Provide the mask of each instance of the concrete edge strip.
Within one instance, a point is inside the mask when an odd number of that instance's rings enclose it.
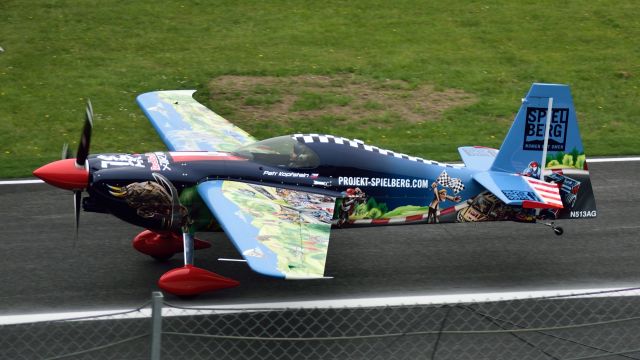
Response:
[[[549,290],[511,292],[433,295],[348,299],[311,300],[307,301],[258,303],[227,305],[211,305],[176,308],[167,305],[163,309],[163,317],[203,315],[217,313],[227,313],[243,311],[260,311],[290,309],[343,308],[402,306],[427,305],[439,305],[498,301],[521,300],[549,297],[566,298],[584,298],[618,296],[638,296],[640,291],[634,288],[625,292],[625,288],[601,288],[599,289]],[[151,314],[151,308],[144,308],[139,310],[125,313],[128,309],[120,309],[85,311],[8,315],[0,316],[0,326],[52,321],[63,321],[67,319],[77,319],[71,321],[86,321],[149,318]]]
[[[640,157],[615,157],[611,158],[587,158],[587,163],[596,163],[615,162],[625,162],[640,161]]]
[[[590,163],[618,162],[625,162],[640,161],[640,156],[636,157],[627,157],[605,158],[589,158],[587,162]],[[32,184],[38,184],[45,183],[41,180],[37,179],[28,179],[24,180],[4,180],[0,181],[0,185],[11,185]]]
[[[42,184],[45,182],[44,181],[37,179],[29,179],[25,180],[6,180],[0,181],[0,185],[15,185],[34,184]]]

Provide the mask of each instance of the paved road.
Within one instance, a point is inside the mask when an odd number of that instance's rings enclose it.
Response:
[[[241,281],[242,286],[190,300],[190,304],[229,304],[320,299],[554,289],[571,289],[636,285],[640,284],[640,221],[637,217],[640,200],[640,162],[598,163],[590,165],[598,211],[598,219],[564,221],[565,235],[558,237],[541,225],[506,223],[423,225],[351,229],[332,232],[326,273],[335,279],[293,282],[262,277],[249,270],[246,264],[217,262],[218,257],[239,258],[238,254],[222,233],[204,234],[203,238],[213,241],[213,248],[196,253],[196,264]],[[31,313],[54,311],[134,307],[147,300],[156,287],[156,281],[165,271],[181,265],[179,256],[166,263],[158,263],[132,249],[129,241],[141,230],[107,215],[82,213],[78,245],[73,248],[73,207],[71,194],[47,185],[0,186],[0,297],[0,314]]]

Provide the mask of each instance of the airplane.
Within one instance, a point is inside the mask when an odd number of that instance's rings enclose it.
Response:
[[[512,125],[499,150],[481,146],[463,146],[459,151],[464,164],[446,164],[380,148],[356,139],[320,134],[292,134],[259,141],[193,99],[194,90],[155,91],[139,95],[136,100],[169,150],[128,154],[122,153],[89,154],[93,115],[91,103],[87,104],[85,122],[76,157],[72,158],[65,146],[62,159],[40,167],[32,173],[53,186],[73,191],[77,237],[80,210],[111,214],[129,223],[145,228],[133,241],[133,248],[158,260],[165,260],[182,251],[184,265],[166,272],[157,283],[162,290],[180,296],[190,296],[237,286],[237,281],[195,266],[194,250],[210,247],[210,243],[194,238],[195,232],[224,231],[251,269],[263,275],[292,280],[325,278],[325,264],[331,230],[346,227],[493,221],[542,222],[560,236],[564,230],[553,222],[557,219],[594,218],[597,213],[587,165],[571,94],[568,85],[534,83],[525,97]]]

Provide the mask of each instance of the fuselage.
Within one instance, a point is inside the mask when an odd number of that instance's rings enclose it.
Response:
[[[214,222],[205,219],[211,215],[193,190],[197,184],[212,179],[238,181],[323,194],[343,199],[354,198],[354,205],[366,204],[368,214],[353,214],[358,209],[348,209],[351,224],[364,225],[385,224],[383,214],[399,215],[403,212],[414,215],[425,214],[436,196],[436,192],[444,189],[433,184],[444,172],[451,178],[458,179],[466,186],[458,191],[446,190],[448,197],[440,200],[438,211],[475,196],[483,190],[471,180],[472,171],[461,165],[444,164],[369,146],[358,140],[351,140],[323,135],[292,135],[266,140],[266,147],[259,142],[248,149],[241,149],[237,152],[158,152],[139,154],[102,154],[89,156],[88,163],[90,178],[87,190],[90,196],[83,201],[85,211],[109,212],[128,222],[154,230],[163,230],[162,216],[151,216],[144,208],[154,201],[145,196],[144,184],[156,181],[153,174],[160,174],[172,183],[180,197],[180,202],[191,211],[201,213],[198,231],[215,229]],[[304,161],[296,163],[295,155],[288,154],[289,142],[309,157]],[[131,196],[114,196],[114,189],[119,189],[123,195],[128,187],[130,193],[140,198],[131,200]],[[425,220],[424,216],[420,218],[414,216],[414,220]],[[339,208],[334,217],[339,218]]]

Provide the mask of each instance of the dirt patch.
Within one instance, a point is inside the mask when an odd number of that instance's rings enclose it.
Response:
[[[252,76],[223,76],[213,79],[209,84],[212,101],[217,104],[216,108],[225,108],[243,120],[278,119],[283,122],[293,118],[316,118],[330,116],[338,117],[350,122],[370,122],[383,123],[401,119],[411,122],[428,121],[438,119],[445,110],[454,107],[467,105],[476,101],[473,96],[462,91],[453,89],[438,90],[428,85],[414,85],[408,82],[399,80],[387,80],[381,81],[361,78],[348,74],[332,76],[260,77]]]

